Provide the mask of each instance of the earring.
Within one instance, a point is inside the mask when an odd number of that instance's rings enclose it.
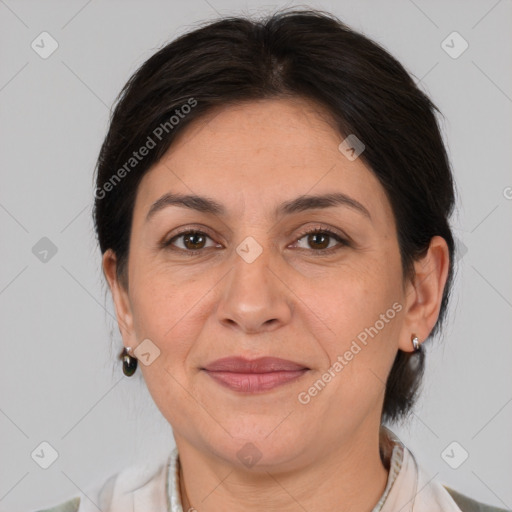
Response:
[[[118,357],[122,360],[123,366],[123,373],[127,376],[132,376],[135,372],[137,368],[137,358],[130,356],[129,352],[131,351],[131,347],[124,347],[122,351]]]
[[[411,338],[412,344],[415,352],[420,350],[420,343],[418,338],[416,335],[412,335]]]

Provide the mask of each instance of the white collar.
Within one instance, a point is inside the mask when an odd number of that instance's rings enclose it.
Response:
[[[389,465],[389,474],[386,489],[381,499],[372,512],[462,512],[446,489],[433,477],[429,476],[423,468],[419,466],[414,456],[393,432],[385,427],[381,427],[380,435],[381,445],[385,458]]]

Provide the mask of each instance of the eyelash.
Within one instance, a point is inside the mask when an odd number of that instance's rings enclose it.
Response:
[[[316,228],[310,229],[303,232],[296,238],[296,242],[309,235],[319,233],[335,239],[340,245],[326,249],[321,249],[317,250],[313,249],[309,249],[314,253],[319,253],[318,256],[325,256],[330,255],[339,250],[344,246],[350,246],[349,242],[337,233],[329,229],[317,227]],[[177,248],[173,247],[172,243],[179,238],[191,234],[195,234],[205,236],[212,239],[207,233],[198,229],[186,229],[186,230],[179,232],[167,241],[162,242],[161,247],[167,249],[174,251],[181,252],[189,256],[194,256],[206,249],[201,249],[192,250]],[[307,249],[300,249],[303,250],[309,250]]]

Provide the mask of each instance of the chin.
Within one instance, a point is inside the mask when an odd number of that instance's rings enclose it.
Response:
[[[222,430],[221,440],[209,438],[210,450],[215,454],[230,464],[255,472],[266,472],[278,469],[287,470],[292,469],[294,462],[304,454],[306,441],[303,431],[286,424],[286,428],[279,426],[279,421],[270,422],[267,418],[256,426],[257,418],[248,418],[242,423],[234,421],[231,428],[226,424],[222,424],[229,434]]]

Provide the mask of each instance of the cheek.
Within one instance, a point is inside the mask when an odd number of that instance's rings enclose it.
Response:
[[[204,283],[197,279],[188,280],[184,281],[178,272],[171,273],[157,264],[140,264],[132,277],[134,285],[130,293],[135,333],[138,340],[149,338],[158,346],[166,359],[171,348],[173,358],[181,360],[179,353],[186,350],[189,340],[193,339],[195,323],[191,321],[194,311],[194,307],[205,293]]]
[[[330,379],[325,394],[317,403],[330,407],[335,405],[346,411],[354,411],[355,418],[369,413],[383,396],[386,381],[398,348],[398,335],[400,331],[403,307],[400,301],[400,288],[390,279],[383,279],[377,287],[376,280],[379,273],[367,272],[359,275],[359,279],[341,280],[330,295],[330,300],[325,300],[316,306],[323,316],[329,318],[329,334],[320,338],[326,355],[325,364],[319,371],[323,380]]]
[[[140,322],[144,322],[144,327],[159,331],[172,326],[190,308],[200,291],[204,289],[204,285],[201,281],[201,276],[187,276],[183,270],[167,263],[163,257],[156,258],[151,256],[148,252],[134,255],[132,262],[133,273],[131,279],[134,285],[130,292],[134,314]]]
[[[380,316],[391,309],[385,320],[395,318],[398,307],[393,308],[393,304],[401,301],[401,286],[400,275],[393,269],[385,268],[373,262],[370,264],[349,266],[338,269],[334,272],[330,271],[323,279],[317,279],[313,291],[310,283],[305,282],[303,287],[299,293],[305,301],[318,316],[332,334],[339,335],[344,339],[353,338],[379,320]],[[386,322],[387,326],[392,322]]]
[[[379,389],[383,386],[398,348],[398,336],[401,328],[403,305],[401,268],[398,252],[391,249],[384,257],[375,255],[367,258],[364,262],[359,262],[339,268],[324,279],[317,280],[314,294],[308,291],[306,282],[300,293],[307,298],[307,303],[322,321],[321,324],[326,327],[322,340],[323,348],[328,357],[325,370],[341,357],[342,361],[345,384],[351,387],[369,386],[373,381]]]

